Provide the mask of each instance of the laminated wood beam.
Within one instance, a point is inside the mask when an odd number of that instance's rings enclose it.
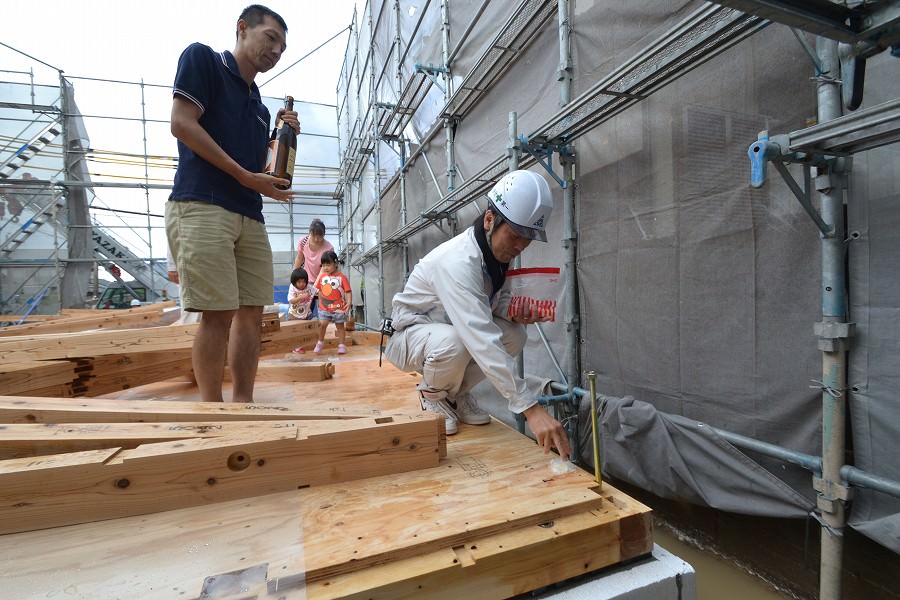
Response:
[[[0,396],[0,423],[82,423],[214,421],[353,419],[381,416],[380,411],[337,405],[333,405],[325,409],[312,409],[294,404],[216,403],[155,400],[121,400],[93,398],[89,400],[71,400],[55,398],[37,398],[21,396]]]
[[[188,324],[130,329],[6,337],[0,338],[0,365],[31,360],[44,360],[135,353],[168,351],[180,349],[191,348],[198,324]],[[283,348],[291,349],[298,339],[312,334],[318,327],[318,323],[310,321],[283,322],[277,330],[263,333],[263,345],[280,343]]]
[[[133,449],[142,444],[201,438],[232,437],[246,437],[277,434],[281,437],[296,437],[300,421],[268,421],[173,422],[151,423],[83,423],[47,424],[5,424],[0,427],[0,460],[113,448]],[[322,431],[341,426],[341,421],[306,421],[308,427],[314,427]]]
[[[135,387],[188,375],[192,374],[192,366],[190,350],[180,350],[170,353],[175,359],[165,363],[149,364],[145,366],[120,371],[116,370],[107,370],[83,374],[74,385],[78,396],[93,397]]]
[[[60,319],[65,317],[65,315],[37,315],[32,314],[28,315],[0,315],[0,324],[7,323],[18,324],[23,318],[27,321],[22,325],[34,322],[42,322]],[[5,332],[6,328],[0,330],[0,332]]]
[[[107,449],[0,461],[0,535],[164,511],[403,472],[437,466],[446,449],[443,419],[427,413],[414,416],[398,416],[353,420],[321,425],[298,423],[295,434],[286,438],[283,432],[260,432],[245,436],[196,439],[146,444],[133,449]]]
[[[73,398],[77,396],[74,384],[70,382],[26,391],[18,392],[19,395],[25,397],[42,397],[65,398]]]

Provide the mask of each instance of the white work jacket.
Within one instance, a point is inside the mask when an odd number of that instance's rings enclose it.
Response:
[[[517,375],[515,359],[506,350],[501,341],[501,328],[494,322],[495,318],[505,318],[510,299],[509,289],[505,286],[491,296],[492,286],[480,248],[475,238],[474,227],[470,228],[431,251],[415,266],[403,291],[394,296],[392,307],[393,326],[397,332],[414,325],[437,323],[451,324],[463,342],[468,352],[487,378],[507,401],[511,412],[520,413],[537,403],[536,398],[527,391],[525,381]]]

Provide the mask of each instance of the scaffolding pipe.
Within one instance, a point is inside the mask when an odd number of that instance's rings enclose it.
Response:
[[[373,185],[375,197],[376,227],[376,236],[378,251],[378,310],[379,320],[385,317],[384,281],[383,240],[382,219],[383,221],[380,173],[380,145],[377,138],[374,143],[374,162]],[[373,48],[370,44],[369,52],[370,100],[370,106],[374,106],[376,102],[375,71],[375,56]],[[370,4],[369,15],[370,39],[375,40],[375,26]]]
[[[507,148],[508,156],[508,165],[509,171],[513,171],[519,169],[519,146],[518,137],[517,112],[510,112],[508,115],[508,144]]]
[[[400,203],[400,221],[401,227],[406,225],[408,221],[408,215],[406,193],[406,176],[407,172],[406,141],[403,131],[399,131],[400,160],[399,181],[398,179]],[[395,40],[394,47],[396,54],[396,82],[398,99],[404,89],[402,61],[400,48],[402,43],[401,28],[401,18],[400,1],[396,0],[395,5]],[[404,244],[401,249],[401,264],[403,272],[403,283],[407,281],[410,272],[409,265],[409,250],[408,245]]]
[[[830,234],[821,238],[822,267],[822,322],[817,329],[822,357],[822,479],[814,483],[818,493],[817,504],[822,514],[819,596],[821,600],[840,600],[842,585],[843,531],[846,525],[847,489],[841,484],[840,469],[844,463],[846,424],[845,398],[847,361],[846,338],[838,324],[847,323],[843,196],[841,178],[844,174],[833,166],[819,167],[816,179],[822,220],[832,228]],[[818,122],[822,123],[841,117],[840,66],[837,41],[819,37],[816,48],[822,72],[817,77]]]
[[[442,38],[442,63],[444,67],[443,77],[445,82],[445,93],[444,104],[448,104],[452,94],[452,78],[450,68],[450,33],[449,0],[441,0],[441,16],[442,22],[441,26]],[[456,171],[455,164],[455,124],[451,118],[445,118],[444,123],[446,143],[447,181],[447,192],[452,192],[455,188]]]
[[[580,361],[580,320],[578,304],[577,251],[577,233],[574,185],[574,159],[572,155],[560,156],[560,161],[563,172],[563,180],[568,184],[563,189],[563,220],[564,232],[562,242],[564,257],[564,271],[566,291],[565,311],[567,359],[567,381],[570,387],[569,392],[580,383],[581,366]],[[563,107],[571,102],[572,90],[572,60],[570,48],[570,37],[569,0],[558,0],[558,9],[560,67],[558,76],[560,83],[560,103]]]
[[[508,168],[509,172],[513,172],[519,168],[519,150],[517,138],[518,134],[517,117],[517,112],[511,111],[508,115]],[[516,371],[519,377],[524,379],[524,349],[515,357]],[[516,255],[511,266],[514,269],[521,267],[521,257]],[[517,414],[517,417],[525,418],[523,416]]]
[[[453,61],[458,53],[462,48],[474,27],[481,17],[491,0],[484,0],[479,8],[465,29],[455,47],[448,57],[445,66],[450,69]]]
[[[140,82],[141,102],[141,118],[143,150],[144,182],[149,184],[149,163],[147,129],[146,98],[146,87],[142,77]],[[150,196],[149,189],[145,187],[144,191],[146,211],[146,225],[148,249],[150,256],[153,256],[153,243]],[[157,287],[156,276],[155,270],[152,268],[152,264],[148,263],[150,275],[150,287],[146,299],[148,301],[159,298],[160,294],[155,291]]]

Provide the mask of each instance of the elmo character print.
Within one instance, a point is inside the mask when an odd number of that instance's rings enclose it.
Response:
[[[343,273],[328,274],[322,273],[319,277],[316,287],[319,291],[319,309],[329,312],[346,312],[348,307],[346,305],[346,291],[350,290],[349,281]]]

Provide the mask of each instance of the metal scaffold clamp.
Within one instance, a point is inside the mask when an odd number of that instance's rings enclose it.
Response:
[[[818,211],[813,207],[811,199],[811,181],[808,168],[805,169],[804,189],[800,187],[786,167],[786,163],[802,163],[807,166],[820,166],[832,164],[835,160],[802,152],[790,152],[790,138],[786,135],[774,136],[770,139],[768,130],[759,132],[757,141],[751,144],[748,150],[748,154],[751,164],[751,187],[762,188],[767,178],[767,164],[771,162],[820,231],[823,237],[832,237],[835,233],[835,227],[825,223]]]
[[[574,160],[574,146],[562,140],[547,140],[544,136],[539,136],[530,139],[525,135],[521,133],[518,146],[523,150],[529,153],[548,173],[551,177],[559,183],[562,188],[567,188],[569,183],[561,178],[554,172],[550,161],[554,152],[559,153],[559,160],[561,164],[565,164],[570,161]]]
[[[415,72],[423,74],[433,81],[431,82],[440,89],[442,93],[446,93],[446,90],[439,79],[438,74],[445,76],[449,76],[449,72],[446,67],[438,65],[415,63],[414,68]]]

